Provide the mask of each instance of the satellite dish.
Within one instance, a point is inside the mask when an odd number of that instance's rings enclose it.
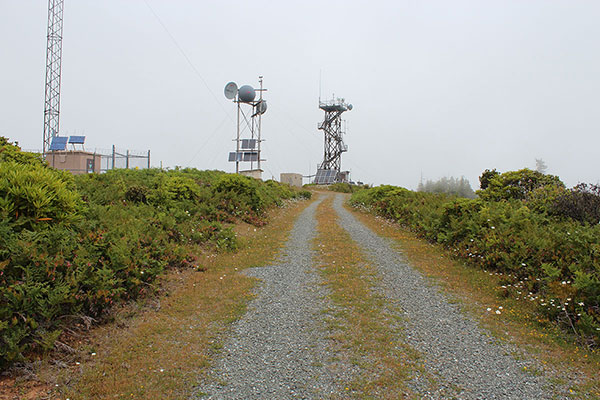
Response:
[[[256,114],[264,114],[267,110],[267,104],[266,100],[261,100],[256,106]]]
[[[238,89],[237,84],[234,82],[230,82],[225,86],[224,91],[225,97],[228,99],[234,99],[237,93]]]
[[[348,110],[352,110],[353,109],[353,105],[352,104],[348,104]]]
[[[245,86],[240,87],[238,91],[238,97],[240,101],[247,103],[254,101],[256,94],[255,90],[252,86],[248,85],[243,85]]]

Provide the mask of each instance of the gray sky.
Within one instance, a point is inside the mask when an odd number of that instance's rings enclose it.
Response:
[[[567,0],[457,1],[319,1],[65,0],[61,105],[61,134],[86,134],[88,149],[117,147],[152,151],[152,165],[181,166],[232,171],[235,164],[226,162],[235,134],[235,105],[223,97],[223,86],[229,81],[257,86],[257,76],[263,74],[269,108],[263,119],[265,178],[285,172],[313,173],[323,153],[323,137],[317,126],[323,115],[318,108],[320,70],[323,97],[343,97],[355,107],[346,114],[348,151],[342,158],[342,168],[351,170],[353,179],[416,188],[421,175],[426,179],[463,175],[477,188],[477,178],[486,167],[505,171],[534,166],[538,157],[570,187],[580,181],[597,183],[600,179],[598,150],[600,146],[600,2]],[[28,149],[42,148],[47,7],[47,0],[0,0],[0,133]]]

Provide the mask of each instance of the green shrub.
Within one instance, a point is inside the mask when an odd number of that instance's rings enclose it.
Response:
[[[100,317],[116,303],[135,299],[154,291],[156,278],[167,268],[186,268],[197,264],[195,251],[199,245],[217,251],[234,251],[239,245],[231,226],[223,223],[242,219],[259,224],[266,224],[265,213],[270,206],[281,204],[284,199],[311,195],[275,182],[265,182],[217,171],[199,171],[194,169],[160,170],[113,170],[101,175],[96,174],[73,176],[68,173],[51,169],[36,155],[21,152],[19,148],[0,136],[0,370],[16,362],[51,349],[62,330],[74,315]]]
[[[513,173],[493,174],[486,189],[479,191],[481,198],[472,200],[411,191],[391,186],[382,186],[354,193],[350,200],[351,204],[390,219],[397,221],[428,240],[443,244],[461,258],[483,269],[501,272],[513,277],[515,283],[545,301],[539,303],[539,311],[570,330],[572,324],[583,339],[596,345],[600,343],[600,240],[600,225],[576,218],[552,215],[553,205],[567,193],[558,178],[522,170]],[[596,198],[586,197],[581,208],[595,210]],[[564,208],[576,210],[576,205]],[[594,215],[592,210],[585,215]]]

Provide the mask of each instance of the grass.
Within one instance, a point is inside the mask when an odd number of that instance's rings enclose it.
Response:
[[[460,304],[464,310],[501,341],[512,343],[525,350],[525,356],[537,359],[549,380],[556,384],[566,385],[574,398],[600,398],[600,354],[596,351],[580,347],[562,331],[543,317],[530,318],[537,314],[534,303],[520,296],[514,296],[502,286],[506,286],[507,278],[498,273],[492,273],[471,267],[454,259],[451,253],[442,247],[418,238],[411,232],[398,225],[375,216],[357,211],[347,206],[361,221],[381,236],[393,239],[399,251],[403,253],[409,262],[426,276],[433,279],[452,299]],[[536,374],[544,373],[537,370],[529,372]]]
[[[361,250],[344,229],[338,225],[336,212],[332,209],[333,196],[329,196],[317,207],[318,235],[314,241],[314,248],[320,255],[321,264],[318,268],[325,284],[329,289],[333,306],[329,313],[329,327],[332,332],[332,338],[341,352],[344,363],[359,366],[359,371],[354,380],[345,384],[345,388],[349,395],[360,398],[387,399],[414,397],[406,384],[414,373],[424,374],[424,370],[418,365],[418,354],[404,344],[399,321],[383,297],[373,290],[376,280],[375,269],[369,264]]]
[[[37,375],[57,383],[52,398],[68,399],[187,399],[198,382],[202,380],[214,356],[222,346],[221,339],[231,323],[244,314],[248,300],[252,297],[255,280],[238,273],[248,267],[267,264],[274,259],[285,240],[297,216],[309,202],[302,202],[294,206],[274,211],[269,225],[259,228],[244,224],[236,226],[236,233],[241,239],[241,249],[235,253],[202,254],[200,269],[172,271],[163,281],[167,293],[142,311],[124,307],[115,317],[115,322],[95,329],[91,337],[78,343],[79,354],[86,355],[70,362],[68,366],[59,369],[47,366]]]

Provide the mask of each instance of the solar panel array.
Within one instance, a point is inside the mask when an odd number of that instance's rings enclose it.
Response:
[[[64,137],[56,136],[52,138],[52,141],[49,150],[52,151],[62,151],[66,150],[67,145],[68,137]]]
[[[239,152],[240,153],[234,152],[230,152],[229,155],[228,161],[231,162],[240,162],[242,161],[243,153]]]
[[[338,172],[337,170],[319,169],[318,168],[314,181],[315,184],[330,184],[335,183],[337,176]]]
[[[247,162],[258,161],[259,157],[258,156],[258,152],[254,151],[243,151],[241,152],[230,152],[229,154],[228,161],[233,162],[240,162],[244,161]]]
[[[243,149],[255,149],[256,147],[257,139],[242,139],[241,142],[242,142],[241,147]]]
[[[70,136],[68,143],[71,144],[84,144],[86,136]]]

